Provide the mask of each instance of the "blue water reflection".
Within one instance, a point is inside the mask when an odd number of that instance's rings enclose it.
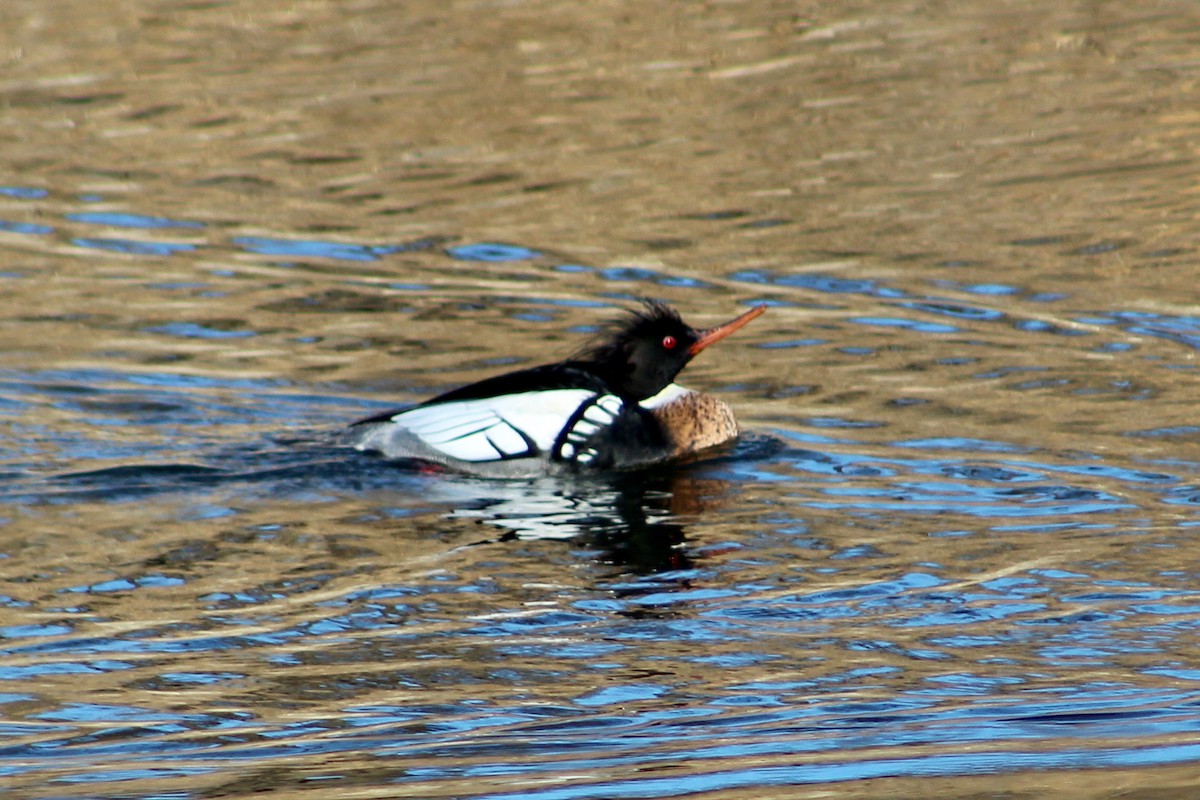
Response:
[[[451,247],[446,250],[447,255],[455,259],[467,261],[502,262],[536,259],[542,255],[538,251],[516,245],[500,243],[486,242]]]
[[[831,294],[857,294],[887,298],[899,298],[905,295],[898,288],[885,286],[878,282],[869,280],[842,278],[826,274],[808,272],[791,274],[765,270],[741,270],[729,274],[727,278],[733,281],[804,289]]]
[[[316,240],[304,240],[260,237],[237,237],[232,240],[234,244],[250,252],[266,255],[296,257],[317,257],[351,261],[377,261],[381,256],[396,252],[396,248],[391,246],[372,246]]]
[[[22,199],[40,199],[48,196],[49,192],[45,189],[33,187],[11,186],[0,186],[0,196],[4,196]]]
[[[7,220],[0,220],[0,231],[23,234],[36,235],[44,235],[53,232],[53,227],[43,224],[11,221]]]
[[[172,219],[164,217],[152,216],[122,212],[82,212],[65,214],[65,218],[72,221],[107,226],[150,229],[173,228],[191,228],[196,229],[205,227],[202,223],[193,221]]]

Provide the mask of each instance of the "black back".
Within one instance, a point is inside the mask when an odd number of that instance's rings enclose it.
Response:
[[[580,388],[618,396],[633,403],[653,396],[666,387],[692,358],[689,349],[699,338],[698,332],[683,322],[675,310],[661,302],[647,300],[643,309],[631,311],[628,316],[612,322],[602,338],[581,350],[569,360],[501,374],[444,393],[418,404],[422,406],[543,390]],[[400,411],[392,410],[353,423],[354,425],[389,421]]]

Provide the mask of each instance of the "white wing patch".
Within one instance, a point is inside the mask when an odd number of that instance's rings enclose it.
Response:
[[[456,459],[475,462],[503,460],[532,456],[552,449],[562,430],[581,405],[596,398],[596,392],[584,389],[554,389],[476,399],[446,402],[411,409],[392,416],[392,422],[408,430],[430,446]]]

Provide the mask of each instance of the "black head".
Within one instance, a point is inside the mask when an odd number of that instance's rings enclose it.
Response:
[[[685,323],[674,309],[662,302],[647,300],[644,307],[613,323],[611,329],[605,338],[577,355],[577,360],[586,362],[592,370],[603,377],[617,394],[639,400],[652,397],[670,384],[691,359],[704,348],[740,328],[765,311],[767,306],[757,306],[731,321],[709,329],[697,330]]]

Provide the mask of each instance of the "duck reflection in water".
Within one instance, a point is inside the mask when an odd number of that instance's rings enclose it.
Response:
[[[472,479],[438,480],[425,491],[426,499],[453,506],[444,516],[452,520],[477,520],[487,527],[501,530],[499,536],[487,536],[477,544],[514,540],[561,540],[594,552],[595,559],[635,574],[648,575],[690,569],[696,566],[687,546],[686,521],[693,516],[719,508],[731,498],[735,484],[683,467],[593,476],[585,480],[537,479],[518,481],[483,481]]]

